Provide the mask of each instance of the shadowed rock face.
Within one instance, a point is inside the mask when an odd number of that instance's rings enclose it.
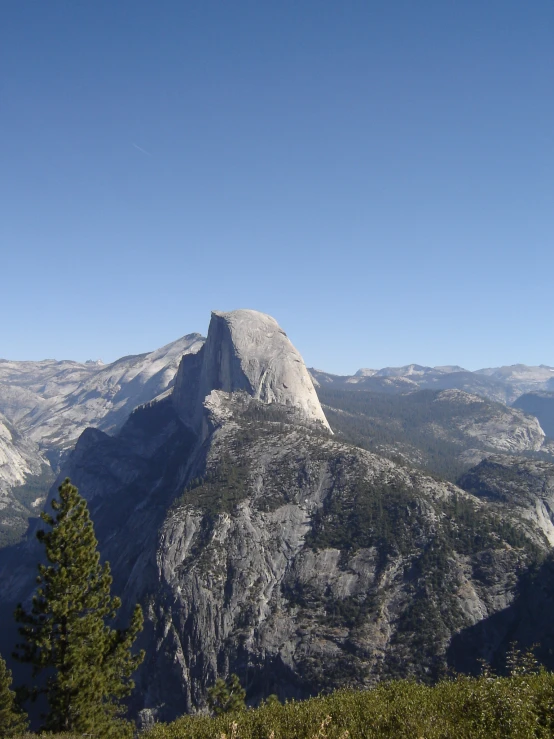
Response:
[[[293,408],[303,420],[320,425],[330,431],[328,423],[322,410],[310,376],[300,355],[276,321],[268,315],[252,310],[238,310],[226,313],[213,311],[207,341],[198,354],[183,357],[176,380],[173,397],[176,409],[182,421],[197,431],[206,433],[203,423],[206,413],[206,400],[214,391],[228,393],[243,392],[265,405],[275,403]],[[209,404],[212,410],[218,399],[212,396]]]

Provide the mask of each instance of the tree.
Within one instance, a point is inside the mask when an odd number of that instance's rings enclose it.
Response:
[[[46,696],[49,707],[44,726],[45,730],[90,733],[104,737],[121,737],[131,733],[131,725],[120,718],[123,711],[120,701],[131,693],[134,686],[131,676],[144,657],[143,652],[133,655],[131,649],[143,623],[141,607],[136,605],[128,629],[121,630],[110,627],[121,605],[120,598],[110,596],[112,580],[109,563],[100,564],[97,542],[86,502],[67,478],[59,488],[59,498],[51,501],[55,516],[43,512],[40,516],[50,529],[37,531],[37,538],[44,545],[48,564],[38,564],[37,588],[33,597],[31,611],[27,612],[20,603],[15,611],[16,620],[22,624],[18,631],[25,641],[17,646],[16,658],[33,666],[33,677],[46,670],[46,679],[31,691],[32,698],[43,692]]]
[[[212,711],[217,715],[242,711],[246,708],[245,702],[246,692],[241,686],[239,678],[236,674],[232,674],[226,681],[220,678],[216,679],[215,685],[208,689],[208,703]]]
[[[26,716],[17,706],[15,700],[15,694],[11,689],[12,677],[11,673],[2,657],[0,655],[0,737],[13,737],[23,733],[27,727],[28,722]]]

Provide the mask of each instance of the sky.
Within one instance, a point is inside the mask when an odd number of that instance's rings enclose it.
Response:
[[[15,360],[114,358],[155,349],[189,332],[207,333],[211,310],[256,309],[275,316],[309,365],[346,375],[362,367],[457,364],[471,369],[517,363],[554,365],[554,1],[546,0],[117,0],[6,0],[0,8],[0,355]]]

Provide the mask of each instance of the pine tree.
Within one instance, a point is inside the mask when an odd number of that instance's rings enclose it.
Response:
[[[55,516],[42,512],[41,517],[51,530],[37,532],[37,538],[45,547],[48,564],[38,564],[37,586],[29,613],[19,604],[15,614],[24,643],[18,645],[19,652],[14,657],[33,666],[33,677],[46,670],[47,677],[40,687],[33,687],[32,697],[45,693],[49,706],[44,728],[53,731],[75,731],[103,737],[121,737],[131,733],[131,725],[121,719],[122,709],[120,701],[131,693],[135,683],[129,678],[144,658],[143,652],[132,656],[131,647],[142,626],[142,610],[136,605],[129,627],[123,631],[110,626],[121,605],[120,599],[110,595],[112,580],[109,563],[101,565],[95,535],[86,502],[67,478],[59,489],[59,498],[51,501]]]
[[[14,737],[24,732],[28,723],[25,714],[19,710],[15,702],[15,694],[11,689],[12,678],[11,673],[2,657],[0,655],[0,737]]]
[[[209,706],[216,716],[226,713],[233,713],[245,710],[246,706],[245,702],[246,692],[241,686],[239,678],[236,674],[231,674],[226,682],[222,678],[218,678],[213,686],[208,689],[208,702]]]

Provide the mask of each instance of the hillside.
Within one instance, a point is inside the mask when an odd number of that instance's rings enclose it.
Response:
[[[359,390],[352,391],[320,385],[317,392],[333,429],[344,439],[356,445],[399,460],[453,481],[488,454],[501,452],[507,454],[540,453],[552,459],[553,445],[546,437],[536,418],[523,412],[459,390],[422,390],[400,395],[378,393]]]

